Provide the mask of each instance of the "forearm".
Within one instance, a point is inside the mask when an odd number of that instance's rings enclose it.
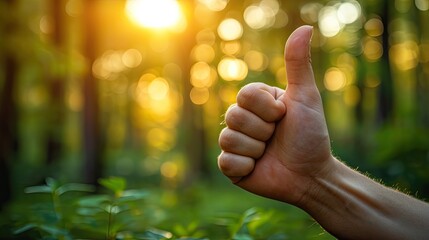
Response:
[[[330,174],[323,177],[311,179],[314,181],[313,187],[307,191],[298,205],[311,215],[328,231],[337,237],[347,239],[423,239],[429,237],[429,205],[400,192],[386,187],[355,171],[346,166],[336,159],[333,159]]]

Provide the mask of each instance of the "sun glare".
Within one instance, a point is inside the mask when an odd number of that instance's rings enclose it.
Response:
[[[141,26],[151,28],[170,28],[179,25],[182,17],[181,9],[177,1],[175,0],[127,0],[126,11],[130,18]]]

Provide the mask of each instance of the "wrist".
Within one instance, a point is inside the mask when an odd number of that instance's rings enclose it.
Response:
[[[326,230],[335,236],[341,238],[348,238],[355,239],[364,236],[372,236],[371,238],[380,234],[381,229],[391,229],[395,227],[389,217],[389,210],[385,205],[386,200],[384,195],[385,188],[376,186],[377,183],[345,165],[340,161],[332,157],[325,169],[316,176],[312,178],[308,189],[297,206],[301,208],[313,217]]]
[[[302,195],[300,199],[294,205],[306,211],[311,208],[314,203],[315,199],[319,199],[324,198],[325,192],[321,186],[323,182],[331,181],[336,178],[335,174],[336,175],[340,172],[340,168],[341,168],[343,164],[333,156],[331,155],[325,160],[323,165],[320,170],[308,177],[308,182],[305,188],[302,189]]]

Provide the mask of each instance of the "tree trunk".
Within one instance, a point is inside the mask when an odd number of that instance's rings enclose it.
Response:
[[[62,128],[64,121],[65,108],[64,104],[64,91],[65,93],[64,84],[65,84],[64,73],[54,73],[50,78],[49,86],[50,98],[50,104],[51,108],[48,122],[50,126],[46,144],[46,152],[47,150],[46,162],[48,166],[60,159],[63,147],[62,144]],[[64,49],[64,28],[66,27],[64,23],[64,14],[65,4],[63,0],[51,0],[51,12],[53,28],[52,26],[51,40],[60,57],[62,57]],[[61,65],[63,59],[59,59]]]
[[[91,184],[98,185],[98,179],[102,176],[101,141],[100,132],[99,113],[98,90],[97,82],[92,75],[92,65],[96,57],[96,32],[97,34],[96,8],[98,1],[94,0],[89,1],[84,1],[83,30],[84,28],[84,54],[87,60],[88,68],[86,75],[83,79],[82,85],[83,99],[84,97],[83,108],[83,166],[84,182]]]
[[[391,74],[389,55],[389,36],[388,25],[390,22],[389,13],[390,1],[384,0],[383,3],[382,12],[379,14],[382,19],[384,31],[383,32],[382,38],[383,54],[381,60],[381,70],[380,68],[381,76],[381,81],[379,89],[378,121],[380,124],[392,118],[393,106],[394,106],[393,85],[393,80]]]
[[[184,148],[188,162],[188,166],[185,178],[183,184],[185,187],[190,185],[194,180],[199,178],[202,174],[206,175],[209,173],[207,160],[205,135],[204,128],[202,106],[195,106],[192,102],[189,95],[192,88],[190,81],[190,70],[192,65],[190,55],[191,51],[195,44],[196,29],[193,23],[194,13],[192,4],[188,3],[186,6],[186,15],[189,16],[187,29],[182,33],[179,36],[180,66],[182,70],[183,92],[183,113],[182,120],[184,143]]]
[[[4,65],[3,64],[4,79],[5,81],[2,87],[0,97],[1,95],[0,104],[0,125],[3,129],[0,135],[0,210],[2,210],[6,203],[11,200],[12,195],[10,169],[11,162],[15,160],[18,147],[17,131],[17,105],[15,99],[16,85],[17,79],[16,75],[18,66],[17,60],[14,56],[12,51],[6,49],[5,54],[2,60]],[[5,23],[4,36],[11,36],[15,35],[16,28],[14,20],[10,19]],[[7,0],[7,6],[11,9],[15,8],[16,1],[12,0]]]

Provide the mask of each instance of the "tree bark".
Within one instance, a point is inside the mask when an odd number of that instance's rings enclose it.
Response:
[[[187,3],[184,8],[186,11],[185,15],[190,17],[187,20],[188,25],[185,31],[179,35],[180,39],[179,51],[180,60],[179,64],[182,70],[183,94],[183,111],[182,120],[184,143],[184,148],[188,162],[188,166],[183,184],[184,187],[189,186],[195,180],[201,177],[203,174],[207,176],[209,174],[209,170],[206,151],[206,143],[203,118],[202,106],[197,106],[192,103],[189,95],[192,88],[190,81],[190,71],[192,64],[190,56],[192,49],[195,45],[196,27],[194,23],[194,12],[192,3]]]
[[[2,210],[6,203],[10,201],[12,197],[11,179],[10,172],[10,163],[16,159],[18,144],[17,105],[15,98],[18,63],[12,51],[5,49],[5,54],[3,58],[4,68],[3,70],[4,74],[4,82],[1,94],[0,105],[0,125],[3,129],[0,135],[0,210]],[[15,35],[16,28],[14,19],[9,19],[9,21],[5,23],[5,27],[4,36],[11,36]],[[15,9],[16,0],[8,0],[6,5],[11,9]]]
[[[98,185],[98,180],[102,174],[101,144],[100,129],[99,116],[98,85],[92,74],[92,65],[96,57],[96,38],[97,28],[96,13],[98,1],[94,0],[89,1],[84,1],[83,25],[84,33],[84,54],[86,58],[88,66],[88,70],[82,82],[83,102],[83,154],[83,176],[86,183]]]
[[[64,94],[65,90],[64,85],[65,84],[64,73],[54,73],[50,78],[49,86],[50,98],[50,113],[48,121],[50,127],[49,130],[46,145],[47,156],[46,157],[46,162],[48,166],[60,159],[63,147],[62,144],[62,128],[64,121],[65,108],[64,103]],[[62,57],[64,49],[64,29],[66,26],[64,20],[64,14],[65,4],[63,0],[51,0],[51,5],[52,27],[51,40],[59,58]],[[63,59],[59,59],[60,65]]]

